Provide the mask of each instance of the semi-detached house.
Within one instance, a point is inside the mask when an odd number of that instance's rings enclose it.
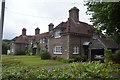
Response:
[[[75,7],[74,7],[69,10],[69,17],[67,21],[66,22],[62,22],[56,26],[54,28],[54,24],[52,23],[51,22],[48,26],[48,29],[49,31],[45,33],[40,34],[40,29],[38,28],[35,29],[35,35],[32,36],[26,35],[26,30],[27,29],[23,28],[22,33],[23,34],[19,36],[14,38],[11,43],[11,52],[15,53],[16,52],[20,50],[25,50],[29,47],[31,48],[32,52],[32,54],[37,54],[37,50],[36,52],[37,47],[35,43],[33,43],[37,41],[41,47],[45,50],[46,50],[51,53],[52,57],[60,57],[65,58],[67,59],[72,58],[81,54],[83,54],[87,56],[88,60],[92,60],[100,56],[104,56],[104,48],[108,48],[114,50],[118,49],[118,46],[113,40],[105,38],[105,37],[102,33],[98,34],[95,32],[95,28],[92,26],[84,22],[79,21],[79,9]]]

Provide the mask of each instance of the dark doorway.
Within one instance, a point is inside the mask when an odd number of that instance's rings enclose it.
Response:
[[[104,58],[104,49],[92,49],[91,52],[91,59],[92,61],[97,60],[103,60]]]
[[[36,53],[36,48],[33,48],[32,50],[32,54],[35,55]]]
[[[84,51],[84,53],[86,56],[88,60],[88,58],[89,48],[88,50],[89,46],[85,45],[83,45]]]

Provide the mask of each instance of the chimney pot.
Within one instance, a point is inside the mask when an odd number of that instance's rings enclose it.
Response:
[[[49,32],[54,28],[54,24],[52,23],[51,23],[47,26],[49,26]]]
[[[69,12],[69,18],[75,20],[76,22],[79,21],[79,9],[76,7],[74,7],[70,9]]]
[[[26,35],[26,28],[23,28],[22,31],[22,35]]]
[[[35,35],[40,34],[40,29],[37,27],[35,30]]]

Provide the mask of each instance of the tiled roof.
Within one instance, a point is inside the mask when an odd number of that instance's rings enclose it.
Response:
[[[32,37],[32,39],[41,39],[49,36],[49,32],[45,32],[47,33],[38,34]]]
[[[59,29],[63,30],[63,32],[68,32],[75,33],[88,34],[90,34],[88,33],[94,30],[94,28],[92,26],[86,23],[82,22],[78,21],[80,22],[76,22],[72,19],[68,19],[68,21],[64,22],[62,22],[57,26],[54,28],[54,30]]]
[[[106,48],[118,48],[118,44],[112,39],[104,38],[100,38],[101,42],[102,41]]]
[[[16,43],[23,43],[27,44],[29,40],[30,40],[32,36],[26,35],[21,35],[16,37],[12,40]]]
[[[92,40],[92,43],[90,47],[92,49],[102,49],[106,48],[113,49],[118,49],[118,46],[116,42],[111,39],[104,38],[100,38],[98,39]]]

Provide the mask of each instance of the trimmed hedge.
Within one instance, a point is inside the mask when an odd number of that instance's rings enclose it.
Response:
[[[24,51],[18,51],[14,54],[17,55],[26,55],[26,52]]]
[[[93,78],[97,79],[112,78],[115,76],[111,76],[110,72],[111,73],[115,71],[116,71],[116,73],[120,72],[120,66],[118,66],[114,68],[116,70],[113,70],[113,66],[104,64],[102,64],[99,62],[89,62],[87,63],[72,63],[66,66],[62,67],[56,67],[52,69],[40,68],[41,67],[36,68],[36,67],[23,66],[18,64],[19,65],[7,66],[3,66],[2,76],[3,80],[39,80],[43,79],[47,80],[48,78],[51,79],[53,78],[58,80],[59,79],[63,80],[62,79],[62,78],[67,79],[76,78],[80,79],[91,78],[91,79]]]

